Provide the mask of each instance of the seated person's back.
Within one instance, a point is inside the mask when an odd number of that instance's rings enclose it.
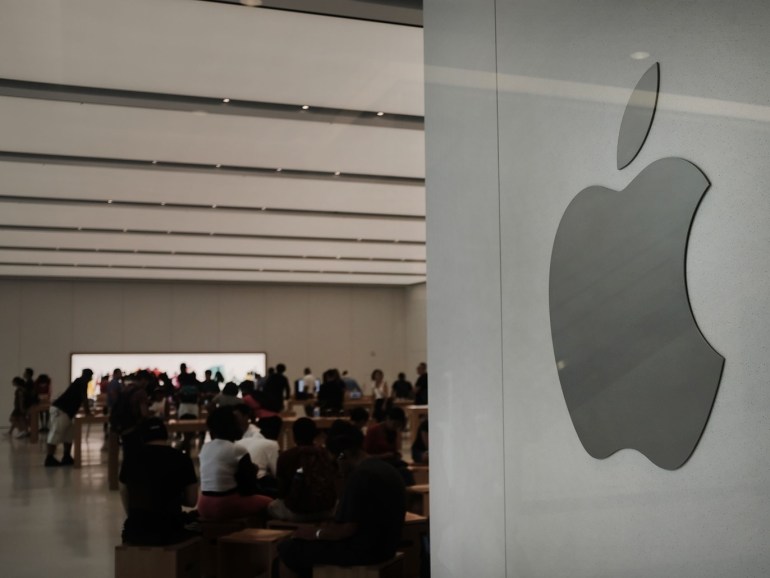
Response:
[[[161,419],[149,418],[140,425],[139,431],[144,444],[137,448],[132,460],[124,461],[120,473],[121,495],[127,515],[123,531],[123,541],[127,543],[149,545],[161,545],[174,543],[185,540],[190,534],[185,531],[182,506],[194,506],[197,500],[197,480],[192,461],[188,455],[167,445],[168,433]]]

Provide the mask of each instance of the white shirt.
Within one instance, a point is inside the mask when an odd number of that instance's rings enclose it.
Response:
[[[235,476],[239,462],[247,452],[245,448],[227,440],[215,439],[204,444],[199,454],[200,466],[200,483],[201,491],[220,492],[227,492],[237,487]]]
[[[236,444],[248,452],[253,463],[258,466],[258,471],[257,478],[259,479],[270,473],[275,478],[277,470],[277,461],[279,453],[279,446],[276,441],[267,439],[258,431],[256,434],[250,437],[239,440]]]

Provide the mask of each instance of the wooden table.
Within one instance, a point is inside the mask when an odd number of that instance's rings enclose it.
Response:
[[[296,417],[283,418],[282,429],[278,439],[281,452],[291,448],[295,445],[293,433],[293,425],[300,417]],[[331,416],[327,417],[314,417],[308,418],[313,420],[319,430],[324,430],[329,429],[336,420],[341,419],[341,416]]]
[[[421,422],[428,417],[428,405],[408,405],[404,408],[407,415],[407,422],[409,426],[410,438],[410,445],[414,442],[417,436],[418,430]]]
[[[421,515],[427,518],[429,517],[429,484],[417,484],[412,486],[408,486],[406,489],[408,495],[413,495],[420,497],[422,509]]]
[[[170,433],[191,433],[205,431],[207,430],[206,419],[192,419],[180,420],[170,419],[166,424],[167,431]]]
[[[102,414],[83,414],[79,415],[76,415],[73,421],[73,425],[74,429],[73,434],[73,467],[78,468],[82,467],[82,440],[83,424],[90,424],[94,423],[103,424],[107,422],[109,416]]]

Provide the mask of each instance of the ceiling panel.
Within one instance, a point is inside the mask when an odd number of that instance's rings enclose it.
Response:
[[[149,168],[143,169],[128,169],[0,161],[0,196],[15,196],[31,198],[74,199],[101,201],[108,200],[157,204],[161,202],[207,206],[214,204],[231,207],[285,209],[290,210],[397,215],[425,217],[425,190],[422,184],[394,184],[349,180],[345,176],[309,179],[293,177],[279,173],[274,176],[229,174],[224,171],[213,171],[209,174],[198,172],[173,171]]]
[[[423,49],[421,28],[281,11],[184,0],[69,0],[3,1],[0,23],[0,77],[88,86],[299,104],[416,115],[423,116]]]
[[[214,164],[321,171],[419,178],[424,178],[424,131],[250,117],[239,117],[161,110],[156,110],[7,97],[0,97],[0,150],[83,156]]]

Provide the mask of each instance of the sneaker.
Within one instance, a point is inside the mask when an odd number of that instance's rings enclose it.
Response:
[[[69,466],[74,464],[74,462],[73,458],[69,455],[64,455],[60,463],[60,465],[65,466]]]
[[[57,459],[52,456],[47,456],[45,460],[44,465],[46,467],[56,467],[61,465],[61,463]]]

